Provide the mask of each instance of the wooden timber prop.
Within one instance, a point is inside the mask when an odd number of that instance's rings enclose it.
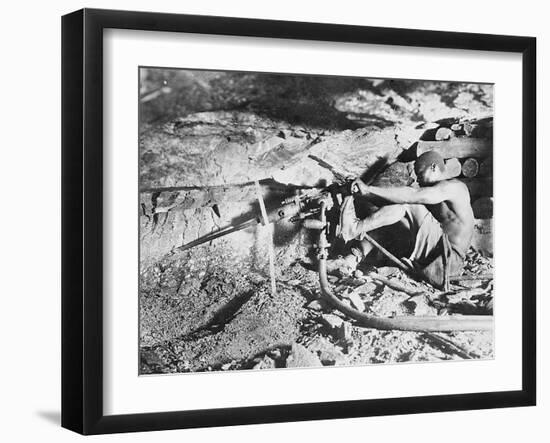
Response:
[[[472,178],[477,176],[478,175],[480,166],[478,161],[475,158],[471,157],[465,160],[462,164],[461,171],[462,175],[467,178]]]
[[[472,157],[479,158],[485,158],[491,156],[493,145],[492,140],[484,139],[478,139],[471,137],[462,137],[460,138],[453,138],[443,141],[419,141],[416,147],[416,155],[419,156],[424,153],[430,151],[437,151],[444,159],[453,158],[460,158],[460,159]]]
[[[440,121],[439,126],[433,126],[423,134],[417,144],[412,147],[408,159],[412,160],[426,151],[433,150],[441,154],[445,160],[449,174],[449,178],[455,178],[465,183],[469,190],[472,208],[475,217],[474,236],[472,240],[472,246],[484,254],[492,255],[493,251],[492,243],[494,202],[493,193],[493,121],[491,117],[476,121],[465,121],[461,122],[450,119]],[[460,163],[460,169],[458,173],[450,166],[450,162],[457,159]]]
[[[493,201],[493,197],[480,197],[472,203],[472,209],[476,218],[481,219],[489,219],[493,218],[493,207],[494,203]]]

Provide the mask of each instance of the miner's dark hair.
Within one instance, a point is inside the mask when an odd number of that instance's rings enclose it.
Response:
[[[429,167],[433,164],[437,165],[442,173],[445,169],[445,165],[443,157],[438,153],[434,151],[427,151],[420,155],[416,160],[414,165],[415,173],[418,175],[420,171],[422,171]]]

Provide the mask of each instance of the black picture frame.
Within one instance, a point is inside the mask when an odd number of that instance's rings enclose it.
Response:
[[[221,17],[85,9],[63,16],[62,21],[62,426],[83,434],[93,434],[295,421],[523,406],[535,405],[536,397],[536,156],[536,38],[526,37],[431,31]],[[103,169],[103,113],[103,30],[108,28],[293,39],[439,48],[510,52],[522,54],[523,77],[522,120],[523,197],[522,318],[522,389],[514,391],[361,400],[185,411],[105,416],[103,410],[103,339],[102,335],[103,319],[103,227]]]

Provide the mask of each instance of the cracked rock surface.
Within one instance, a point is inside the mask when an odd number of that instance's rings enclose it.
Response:
[[[333,78],[169,70],[142,70],[139,149],[140,157],[140,191],[138,212],[140,232],[140,370],[141,374],[243,369],[270,370],[281,368],[463,359],[455,348],[445,347],[439,339],[420,333],[362,329],[320,300],[318,277],[310,260],[316,236],[287,221],[266,226],[256,223],[242,230],[182,252],[178,247],[224,227],[255,218],[259,213],[258,196],[254,181],[258,180],[268,212],[275,211],[296,187],[327,185],[335,180],[333,173],[313,158],[327,162],[345,175],[360,176],[380,164],[391,164],[421,136],[429,123],[440,119],[483,118],[492,115],[492,90],[489,86],[417,81],[403,82],[349,78],[338,80]],[[378,315],[427,315],[435,313],[485,313],[492,308],[493,282],[472,280],[469,284],[479,292],[442,297],[427,285],[415,281],[383,263],[364,263],[364,278],[336,278],[331,282],[338,296],[366,312]],[[493,358],[492,331],[445,334],[446,338],[476,358]],[[378,184],[409,184],[410,163],[396,163],[378,178]],[[370,278],[372,271],[407,284],[427,295],[413,299]],[[491,269],[493,260],[470,251],[468,272],[481,273]],[[277,293],[270,293],[269,242],[274,244]]]

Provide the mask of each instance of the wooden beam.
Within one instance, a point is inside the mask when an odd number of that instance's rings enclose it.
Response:
[[[482,161],[480,165],[479,176],[484,177],[492,177],[493,171],[493,161],[492,157],[489,157]]]
[[[461,181],[466,184],[470,193],[471,201],[474,201],[481,197],[493,197],[493,183],[492,178],[462,178]]]
[[[493,206],[494,202],[492,197],[482,197],[472,202],[472,209],[476,218],[481,219],[488,219],[493,217]]]
[[[456,158],[450,158],[445,161],[445,163],[447,174],[447,178],[453,178],[458,177],[461,173],[462,168],[460,163],[458,159]]]
[[[493,219],[476,219],[474,227],[474,233],[471,244],[474,249],[486,256],[493,256]]]
[[[468,178],[472,178],[477,176],[480,168],[479,163],[475,158],[467,158],[462,165],[462,174],[463,176]]]
[[[439,153],[445,159],[456,157],[457,158],[466,158],[470,157],[481,158],[488,157],[492,155],[493,144],[491,140],[469,137],[459,137],[444,141],[418,141],[416,151],[418,157],[425,152],[433,150]]]

